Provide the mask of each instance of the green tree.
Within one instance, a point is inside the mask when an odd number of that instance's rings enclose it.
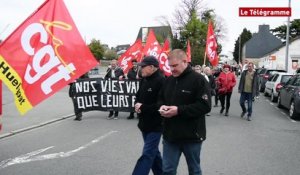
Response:
[[[290,23],[290,32],[289,36],[291,40],[292,39],[298,36],[300,36],[300,19],[296,19],[291,22]],[[286,35],[287,25],[282,25],[280,26],[270,30],[272,33],[280,39],[284,41],[286,40]]]
[[[98,61],[103,58],[104,54],[104,49],[101,44],[100,40],[92,39],[90,44],[88,46],[90,50],[94,56]]]
[[[207,26],[206,24],[200,21],[200,19],[198,19],[196,13],[194,12],[191,17],[190,19],[184,28],[181,32],[181,39],[184,41],[182,42],[187,43],[188,38],[190,41],[192,53],[191,52],[192,62],[194,64],[203,64],[204,52],[203,53],[206,42],[205,39],[206,34]],[[186,48],[186,44],[185,44],[185,48]]]
[[[245,27],[242,32],[239,36],[237,40],[235,42],[234,50],[233,54],[234,60],[238,63],[242,62],[241,61],[240,59],[242,58],[242,49],[244,45],[248,40],[252,38],[252,34],[249,29],[248,31]],[[241,46],[241,50],[240,48]],[[239,52],[240,50],[240,54]]]
[[[218,42],[221,38],[225,36],[223,31],[225,31],[225,25],[221,22],[217,21],[217,17],[213,10],[205,8],[205,6],[201,4],[203,0],[182,0],[182,2],[179,9],[176,9],[175,14],[174,27],[175,25],[175,34],[172,40],[172,48],[175,49],[175,48],[186,49],[187,40],[190,40],[192,54],[192,64],[204,64],[204,58],[206,43],[207,29],[208,21],[211,20],[214,25],[214,32],[217,40],[218,46],[218,53],[222,52],[222,47]],[[205,62],[208,63],[208,61]]]

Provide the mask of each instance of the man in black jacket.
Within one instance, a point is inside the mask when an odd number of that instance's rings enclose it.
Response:
[[[77,105],[76,100],[76,91],[75,84],[77,80],[69,84],[69,96],[72,100],[74,108],[75,118],[74,120],[79,121],[83,120],[82,119],[82,112],[81,110],[77,108],[76,103]],[[88,73],[84,74],[77,79],[82,79],[89,78],[88,74],[86,74]]]
[[[123,70],[119,67],[117,65],[117,59],[116,61],[115,59],[111,61],[111,65],[110,66],[107,70],[107,72],[105,76],[105,79],[117,79],[122,80],[124,78],[124,74]],[[118,115],[119,111],[117,110],[113,111],[111,110],[108,115],[107,119],[113,119],[111,118],[118,119]]]
[[[132,63],[133,65],[131,66],[133,66],[129,71],[127,75],[128,80],[135,80],[139,79],[138,72],[138,66],[136,60],[133,60]],[[126,118],[129,119],[134,119],[134,111],[133,111],[131,113],[130,111],[130,115]]]
[[[164,117],[163,124],[163,170],[164,174],[176,174],[176,172],[181,153],[185,155],[186,160],[188,167],[189,174],[197,175],[201,175],[200,160],[200,154],[202,143],[206,138],[206,133],[205,114],[211,111],[210,95],[208,83],[202,75],[193,71],[187,62],[187,54],[182,50],[176,49],[169,53],[168,59],[172,74],[166,81],[159,96],[160,114]]]
[[[140,64],[142,77],[141,84],[136,96],[135,106],[135,110],[139,116],[138,128],[141,130],[144,142],[143,152],[142,155],[138,160],[133,171],[132,175],[148,175],[151,168],[154,175],[162,175],[162,160],[161,155],[159,149],[159,144],[161,136],[162,128],[162,119],[158,111],[159,107],[157,103],[158,95],[160,90],[163,85],[165,78],[161,73],[159,69],[159,64],[157,59],[153,56],[149,56],[144,58]]]

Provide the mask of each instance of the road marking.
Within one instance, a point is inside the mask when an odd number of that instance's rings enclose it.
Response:
[[[96,143],[100,141],[117,132],[119,131],[111,131],[99,137],[84,145],[79,147],[79,148],[65,152],[54,153],[42,155],[37,155],[39,154],[53,148],[55,146],[52,146],[34,151],[17,157],[4,160],[0,162],[0,169],[5,168],[9,166],[36,161],[41,161],[46,160],[59,158],[63,158],[71,156],[80,151],[87,148]]]

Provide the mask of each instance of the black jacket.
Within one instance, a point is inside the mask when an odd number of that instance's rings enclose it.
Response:
[[[123,71],[120,67],[116,67],[115,70],[115,78],[113,79],[117,79],[121,76],[124,76],[124,72]],[[105,80],[106,79],[112,78],[111,72],[112,74],[112,70],[113,69],[109,68],[108,67],[107,72],[105,76]]]
[[[133,68],[131,69],[130,69],[127,75],[128,79],[131,80],[136,80],[137,78],[137,69],[136,72]]]
[[[159,70],[158,70],[149,77],[141,79],[141,83],[138,91],[136,97],[136,102],[142,103],[141,109],[141,113],[139,115],[139,120],[138,125],[139,129],[143,132],[161,132],[162,130],[162,119],[158,111],[159,107],[157,103],[158,95],[161,88],[165,80],[164,76],[161,74]]]
[[[168,77],[160,93],[159,100],[159,105],[174,105],[178,107],[178,115],[171,118],[164,118],[163,125],[163,138],[170,142],[201,142],[206,139],[206,133],[205,114],[210,112],[211,108],[209,86],[204,76],[192,70],[192,69],[189,65],[179,77],[174,77],[172,76]]]

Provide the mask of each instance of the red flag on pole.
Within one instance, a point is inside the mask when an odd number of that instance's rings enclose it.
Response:
[[[212,23],[211,25],[211,21],[209,21],[207,36],[206,47],[206,54],[212,66],[216,66],[218,63],[219,62],[217,52],[217,44],[214,33]]]
[[[156,38],[153,30],[151,28],[148,34],[147,40],[143,50],[144,55],[147,56],[151,56],[149,55],[156,57],[158,60],[158,58],[160,54],[162,49],[159,43]]]
[[[190,42],[191,41],[187,40],[187,51],[186,49],[187,59],[188,57],[187,62],[189,62],[190,64],[191,60],[191,51]]]
[[[22,115],[39,103],[52,95],[62,88],[82,75],[98,64],[91,52],[80,35],[63,1],[61,0],[48,0],[43,4],[28,18],[4,41],[0,44],[0,78],[8,87],[13,92],[17,108]]]
[[[127,49],[125,53],[122,54],[118,60],[119,65],[123,70],[123,71],[126,75],[128,72],[132,67],[133,66],[132,63],[133,60],[137,60],[137,62],[140,62],[142,58],[142,49],[143,51],[142,40],[140,39],[138,39],[134,44]]]
[[[162,71],[163,71],[166,76],[170,76],[172,74],[171,70],[169,66],[168,59],[168,55],[170,51],[170,44],[168,39],[166,39],[164,45],[162,49],[162,51],[159,57],[159,66]]]

